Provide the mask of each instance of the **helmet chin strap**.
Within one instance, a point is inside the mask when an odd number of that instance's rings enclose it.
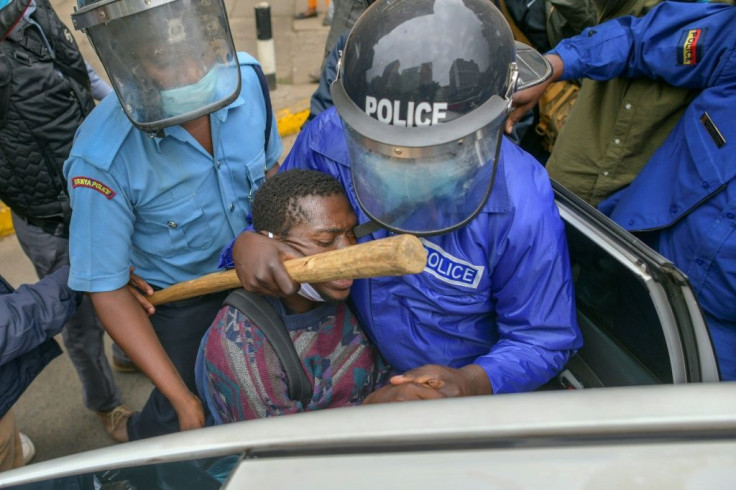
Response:
[[[368,221],[357,226],[353,228],[353,232],[357,240],[358,239],[373,233],[383,228],[379,223],[371,219]]]

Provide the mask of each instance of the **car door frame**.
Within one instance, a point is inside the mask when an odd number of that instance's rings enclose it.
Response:
[[[573,227],[607,252],[609,256],[623,265],[645,285],[661,323],[669,357],[673,383],[711,382],[720,380],[717,363],[704,317],[688,279],[674,264],[557,182],[552,183],[559,212],[567,226]],[[573,387],[596,386],[596,381],[581,382],[573,373],[572,381],[567,383]],[[576,380],[581,386],[575,386]]]

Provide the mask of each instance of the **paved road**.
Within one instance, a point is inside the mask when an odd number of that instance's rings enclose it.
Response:
[[[114,444],[93,414],[85,409],[82,403],[81,387],[75,372],[67,356],[62,356],[52,362],[35,381],[14,407],[21,429],[31,437],[37,447],[35,462]],[[295,112],[308,107],[308,98],[316,86],[309,83],[308,74],[320,64],[328,28],[321,26],[321,18],[296,21],[292,20],[293,15],[305,8],[305,0],[272,0],[271,5],[276,61],[277,88],[272,94],[274,110],[288,109]],[[225,0],[237,49],[246,51],[257,57],[253,10],[256,0]],[[35,273],[30,263],[21,251],[15,236],[0,238],[0,271],[13,286],[36,281]],[[116,374],[116,380],[121,389],[126,403],[134,409],[142,407],[152,386],[143,374]],[[74,32],[83,53],[101,75],[105,76],[98,59],[84,36]],[[69,17],[76,2],[72,0],[50,0],[66,25],[71,26]],[[284,137],[285,153],[290,148],[295,136]],[[108,355],[110,345],[108,337]]]

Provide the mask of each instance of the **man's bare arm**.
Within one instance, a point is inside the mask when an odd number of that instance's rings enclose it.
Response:
[[[97,313],[107,332],[124,351],[135,365],[141,369],[172,404],[178,416],[181,430],[204,427],[204,413],[201,403],[197,397],[189,391],[161,344],[145,311],[126,286],[117,290],[90,294]]]

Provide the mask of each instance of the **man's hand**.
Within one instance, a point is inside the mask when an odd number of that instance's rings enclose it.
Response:
[[[246,290],[252,292],[273,297],[283,297],[296,293],[300,285],[291,279],[283,265],[284,260],[301,257],[304,255],[280,240],[270,238],[258,233],[247,231],[241,233],[236,240],[232,252],[237,276]]]
[[[539,102],[544,92],[550,84],[558,80],[561,76],[563,72],[564,66],[560,57],[556,55],[547,55],[546,57],[552,66],[552,76],[546,81],[540,84],[518,92],[513,94],[513,109],[507,118],[505,130],[507,134],[511,134],[516,123]]]
[[[195,429],[204,427],[205,419],[204,411],[200,400],[190,392],[187,392],[187,396],[171,404],[173,405],[178,417],[181,431]]]
[[[401,386],[407,383],[418,384],[436,390],[446,397],[474,396],[492,394],[492,388],[486,372],[479,366],[472,364],[459,369],[456,369],[438,365],[426,365],[407,371],[401,375],[393,376],[390,380],[391,386]]]
[[[445,398],[446,396],[441,392],[428,386],[411,382],[406,382],[399,385],[387,385],[375,391],[365,398],[363,404],[394,402],[422,400]]]
[[[151,296],[154,292],[152,288],[145,280],[133,273],[135,268],[131,266],[130,269],[130,275],[129,282],[126,287],[150,317],[155,313],[155,308],[149,301],[146,296]]]

